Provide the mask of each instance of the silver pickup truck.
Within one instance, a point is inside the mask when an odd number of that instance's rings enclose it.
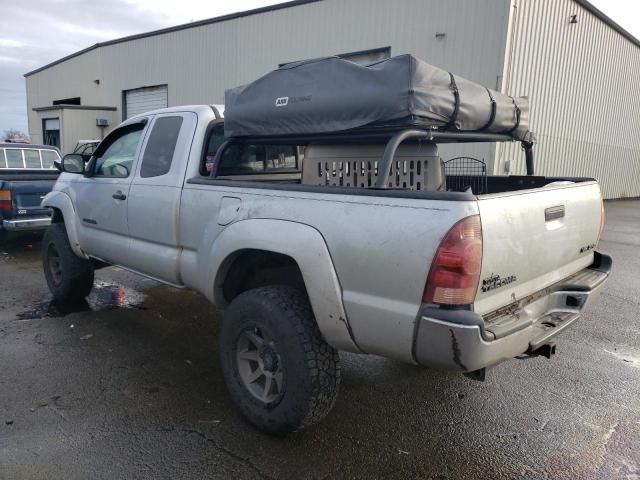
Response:
[[[82,157],[72,154],[63,157],[63,172],[42,205],[52,209],[52,223],[43,242],[44,274],[55,299],[69,301],[87,296],[92,289],[95,267],[112,264],[177,287],[194,289],[224,310],[219,349],[220,361],[232,398],[251,423],[268,432],[291,432],[319,421],[332,409],[340,382],[339,350],[377,355],[424,366],[456,370],[482,377],[485,368],[522,354],[552,354],[554,337],[577,320],[611,273],[612,258],[595,251],[605,222],[600,186],[592,179],[531,176],[487,177],[484,193],[454,187],[438,156],[438,138],[429,132],[410,131],[394,135],[390,143],[363,139],[342,144],[320,141],[305,144],[225,141],[222,109],[214,106],[184,106],[155,111],[129,119],[107,136],[85,167]],[[381,185],[379,163],[391,155],[389,185]]]

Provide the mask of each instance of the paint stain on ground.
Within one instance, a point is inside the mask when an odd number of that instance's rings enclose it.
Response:
[[[63,317],[73,313],[91,311],[100,311],[134,309],[144,309],[143,304],[145,299],[145,295],[137,291],[114,283],[102,282],[97,282],[94,287],[91,293],[86,299],[73,303],[64,303],[55,301],[45,302],[35,305],[33,308],[17,314],[17,318],[21,320],[31,320],[33,319]]]

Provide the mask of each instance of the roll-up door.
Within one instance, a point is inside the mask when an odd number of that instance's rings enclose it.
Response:
[[[161,108],[166,108],[168,105],[167,101],[168,95],[167,85],[162,86],[148,87],[125,91],[124,99],[125,103],[125,112],[126,118],[130,118],[136,115]]]

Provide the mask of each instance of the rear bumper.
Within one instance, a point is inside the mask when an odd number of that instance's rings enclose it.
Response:
[[[2,228],[8,231],[30,231],[46,229],[51,223],[51,218],[48,216],[43,216],[39,217],[33,217],[20,219],[4,220],[2,222]]]
[[[578,319],[581,313],[597,296],[609,275],[612,267],[611,257],[596,252],[594,263],[589,267],[555,285],[535,294],[502,313],[484,316],[492,319],[486,322],[481,316],[471,311],[447,310],[425,306],[420,313],[414,343],[414,355],[418,364],[468,372],[491,366],[526,352],[530,352],[550,342],[553,338]]]

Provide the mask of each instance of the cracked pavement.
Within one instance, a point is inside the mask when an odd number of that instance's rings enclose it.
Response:
[[[640,234],[640,200],[607,202],[607,227],[599,249],[614,256],[614,271],[602,294],[583,318],[557,339],[558,353],[551,361],[541,358],[508,361],[490,370],[484,384],[453,373],[425,369],[375,357],[341,354],[343,378],[340,396],[331,415],[317,427],[282,439],[265,436],[244,422],[229,400],[217,362],[218,311],[197,294],[170,288],[111,267],[97,272],[97,286],[85,307],[73,312],[52,304],[41,271],[38,236],[21,236],[0,249],[0,479],[168,479],[237,478],[242,479],[409,478],[432,479],[640,479],[640,470]]]

